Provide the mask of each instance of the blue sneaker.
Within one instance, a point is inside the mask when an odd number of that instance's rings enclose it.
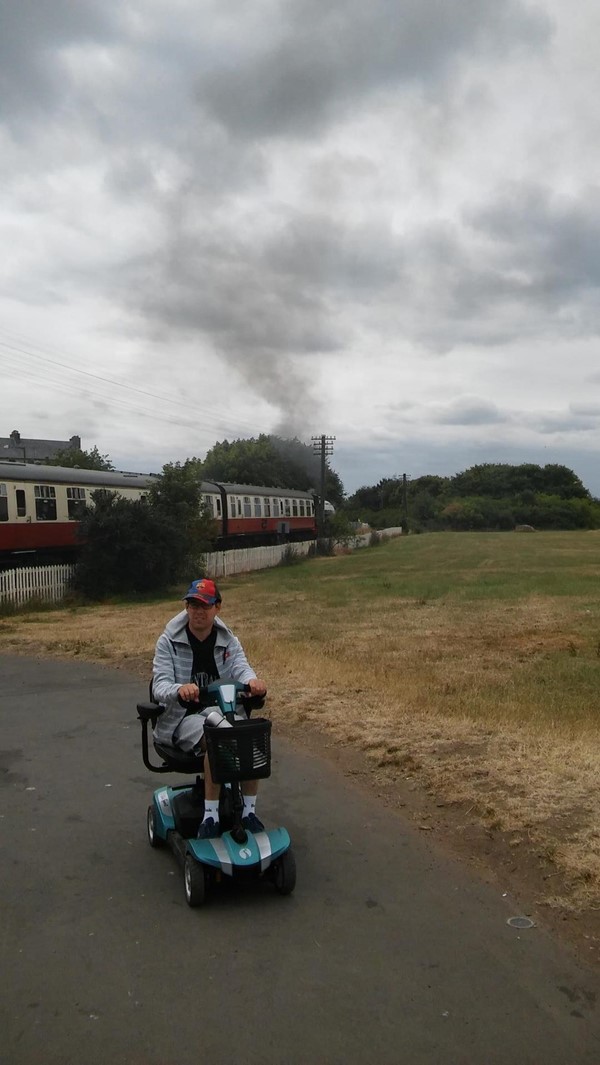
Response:
[[[220,834],[220,823],[211,817],[210,817],[201,823],[198,829],[197,836],[198,839],[208,839],[217,838]]]
[[[254,834],[258,832],[264,831],[264,825],[253,812],[242,818],[242,825],[244,829],[253,833]]]

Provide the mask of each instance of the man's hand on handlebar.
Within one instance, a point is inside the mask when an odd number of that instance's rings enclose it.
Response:
[[[199,689],[197,685],[192,683],[188,683],[179,687],[178,692],[178,699],[183,703],[199,702]]]
[[[265,682],[258,678],[254,678],[249,681],[247,685],[250,695],[255,696],[262,696],[266,695],[267,689]]]

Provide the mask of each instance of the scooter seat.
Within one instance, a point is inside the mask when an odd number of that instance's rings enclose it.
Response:
[[[185,773],[203,773],[204,767],[204,755],[198,756],[184,751],[174,746],[158,742],[154,740],[154,747],[157,753],[169,767],[175,771]]]

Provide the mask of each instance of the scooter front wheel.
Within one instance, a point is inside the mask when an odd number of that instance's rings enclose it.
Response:
[[[190,907],[197,907],[203,905],[206,900],[206,889],[207,887],[205,869],[188,853],[185,858],[184,867],[184,885],[186,900]]]

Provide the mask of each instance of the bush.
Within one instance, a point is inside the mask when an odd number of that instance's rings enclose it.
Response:
[[[88,598],[98,599],[119,594],[144,594],[163,591],[190,575],[196,576],[203,568],[202,552],[207,548],[206,538],[198,536],[198,522],[186,522],[170,513],[163,507],[145,499],[128,500],[102,490],[91,495],[95,506],[87,511],[80,525],[80,534],[84,541],[75,571],[74,588]]]
[[[335,552],[335,544],[333,538],[329,537],[323,537],[317,539],[315,543],[315,554],[318,555],[328,557],[333,556]]]
[[[297,553],[292,544],[287,544],[282,554],[279,565],[286,566],[294,565],[302,562],[303,558]]]
[[[138,500],[127,500],[110,491],[100,490],[92,494],[93,508],[88,509],[80,525],[80,533],[83,543],[74,581],[75,589],[89,598],[95,599],[122,594],[144,594],[164,591],[180,581],[195,577],[204,572],[204,552],[210,549],[216,533],[216,524],[203,503],[201,492],[202,467],[197,459],[189,459],[183,463],[167,464],[146,498]]]

